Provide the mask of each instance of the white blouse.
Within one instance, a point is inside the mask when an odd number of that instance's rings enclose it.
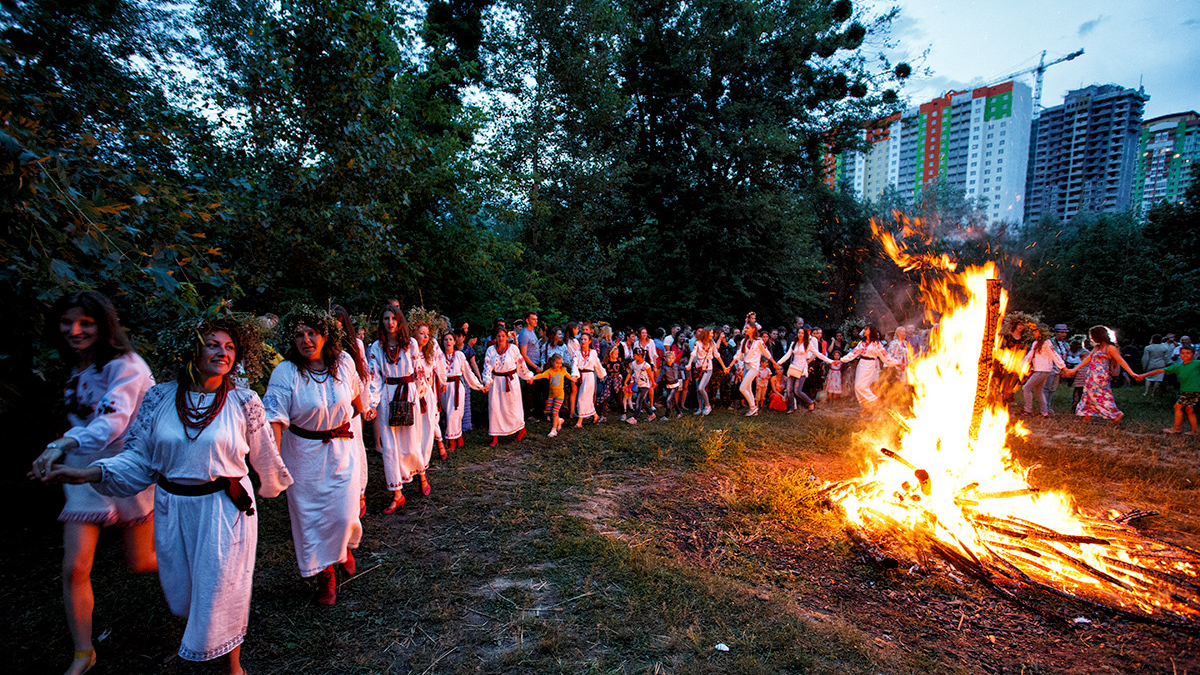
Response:
[[[311,373],[303,373],[294,363],[284,360],[272,372],[263,402],[269,422],[280,423],[286,427],[293,424],[310,431],[322,431],[334,429],[349,423],[354,414],[353,401],[362,393],[362,383],[354,367],[353,359],[343,351],[339,358],[337,378],[329,374],[321,382],[314,378]]]
[[[154,384],[154,380],[144,360],[133,351],[111,360],[100,369],[90,366],[74,374],[65,391],[68,419],[73,427],[63,435],[78,442],[79,446],[70,450],[72,454],[89,456],[93,459],[111,456],[120,452],[128,429],[136,415],[144,395]]]
[[[135,494],[155,483],[160,476],[177,483],[200,484],[222,477],[238,478],[247,475],[247,457],[261,480],[259,495],[273,498],[294,482],[281,459],[272,434],[267,427],[264,407],[257,393],[241,387],[229,391],[222,409],[194,440],[188,438],[175,406],[177,383],[169,382],[154,387],[146,395],[140,411],[132,426],[123,452],[116,456],[99,461],[103,477],[96,490],[114,496],[127,496]],[[193,405],[210,403],[215,394],[187,392]]]

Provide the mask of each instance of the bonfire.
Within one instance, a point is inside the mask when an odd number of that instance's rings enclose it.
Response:
[[[992,264],[962,269],[948,256],[916,255],[905,250],[893,236],[875,230],[892,260],[907,270],[923,268],[922,299],[936,322],[928,350],[909,364],[909,380],[915,389],[911,414],[895,414],[900,431],[872,443],[879,450],[859,477],[826,485],[823,491],[843,512],[853,532],[868,541],[881,542],[925,563],[935,554],[961,570],[982,579],[1009,597],[1022,588],[1046,591],[1110,609],[1140,619],[1195,629],[1200,610],[1200,552],[1156,539],[1128,524],[1148,512],[1092,514],[1079,509],[1069,493],[1033,488],[1028,477],[1036,467],[1024,467],[1010,454],[1009,439],[1030,433],[1022,423],[1009,421],[1006,397],[996,390],[1004,374],[1020,375],[1022,353],[1001,349],[997,328],[1008,301]]]

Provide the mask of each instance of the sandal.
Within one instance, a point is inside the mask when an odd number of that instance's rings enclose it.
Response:
[[[448,458],[448,453],[442,440],[438,440],[438,446],[440,459],[444,461]]]
[[[1182,430],[1178,430],[1171,428],[1165,428],[1167,429],[1162,429],[1162,433],[1169,434],[1180,434]]]
[[[94,648],[89,650],[79,651],[75,651],[73,657],[74,661],[79,661],[83,659],[88,659],[87,665],[82,669],[78,671],[74,670],[75,662],[72,663],[72,667],[66,673],[74,673],[74,675],[82,675],[92,669],[98,660]]]
[[[431,486],[427,479],[426,475],[423,473],[419,474],[421,483],[422,494],[425,496],[429,496],[431,492]]]

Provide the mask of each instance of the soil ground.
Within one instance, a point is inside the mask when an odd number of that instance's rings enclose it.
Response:
[[[849,539],[839,517],[820,503],[819,484],[858,474],[864,454],[858,435],[881,422],[856,416],[853,403],[833,403],[813,412],[748,418],[722,410],[709,417],[627,425],[615,421],[546,439],[547,423],[532,423],[526,440],[485,449],[480,431],[468,432],[468,446],[430,468],[431,497],[410,490],[408,506],[388,517],[379,454],[370,453],[372,478],[356,577],[342,577],[334,608],[317,607],[295,567],[284,499],[260,500],[259,550],[252,615],[242,659],[249,673],[854,673],[1200,673],[1200,647],[1193,634],[1136,622],[1057,597],[1024,594],[1018,604],[943,564],[879,566]],[[1066,489],[1088,510],[1159,510],[1138,526],[1185,545],[1200,546],[1200,440],[1161,435],[1171,402],[1140,399],[1140,390],[1119,390],[1118,401],[1129,415],[1121,430],[1060,415],[1033,421],[1029,438],[1012,442],[1014,455],[1025,465],[1042,464],[1031,476],[1037,487]],[[10,627],[3,632],[4,673],[59,673],[67,666],[71,649],[61,609],[61,535],[53,520],[61,498],[56,491],[7,479],[3,484],[21,506],[3,526],[10,551],[0,558],[0,599]],[[155,577],[124,572],[118,535],[104,537],[94,570],[98,662],[93,674],[216,672],[175,657],[183,624],[168,613]]]

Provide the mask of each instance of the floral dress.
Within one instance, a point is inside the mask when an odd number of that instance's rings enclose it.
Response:
[[[1111,387],[1111,374],[1112,359],[1106,350],[1098,349],[1092,353],[1083,387],[1084,387],[1083,397],[1076,411],[1076,416],[1096,416],[1112,420],[1122,414],[1116,406]]]

